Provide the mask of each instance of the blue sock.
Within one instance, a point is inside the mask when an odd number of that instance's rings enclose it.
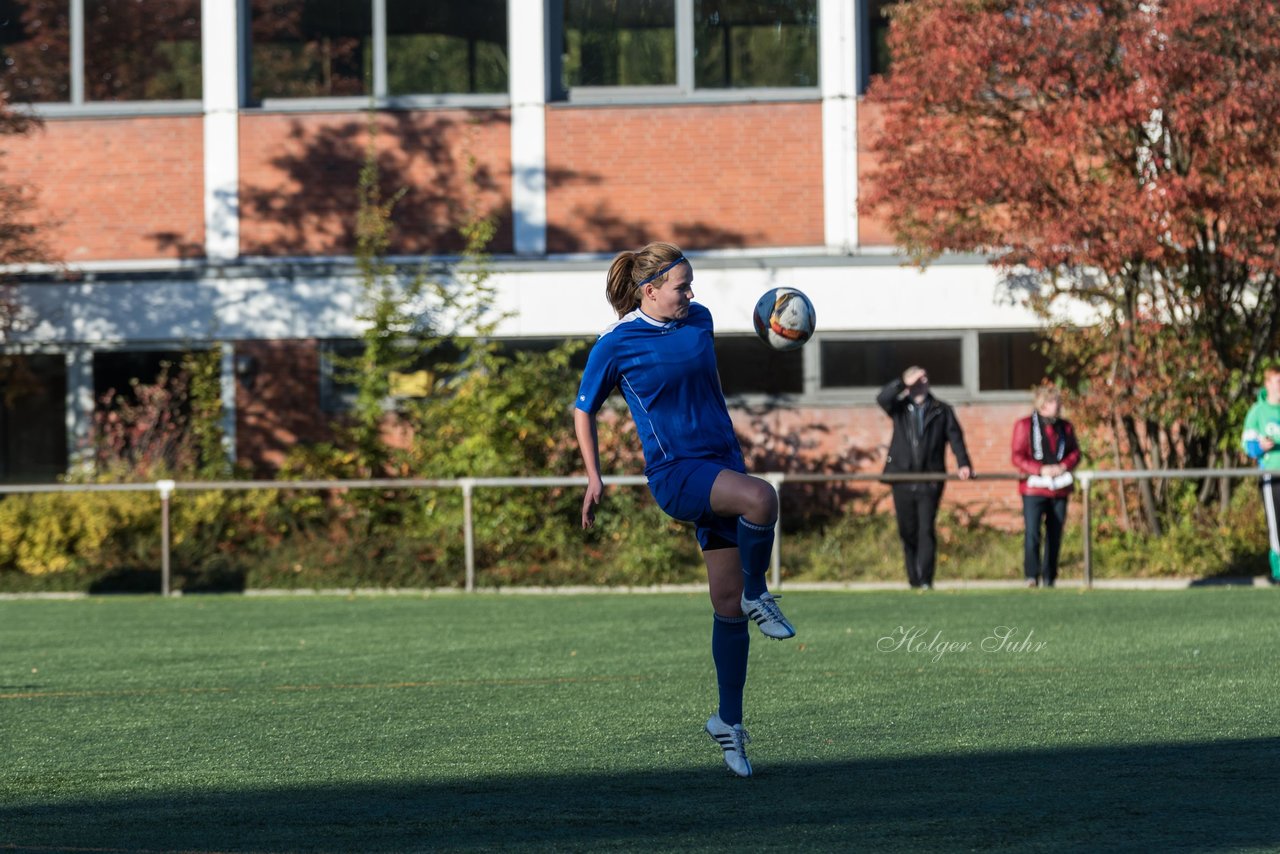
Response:
[[[742,722],[743,710],[743,695],[747,672],[749,644],[749,621],[747,617],[728,618],[715,613],[713,622],[712,645],[712,655],[716,671],[719,696],[719,716],[727,724],[731,726]]]
[[[743,516],[738,518],[738,545],[744,577],[744,595],[751,600],[758,599],[767,589],[766,574],[770,565],[775,534],[774,525],[761,526],[747,521]]]

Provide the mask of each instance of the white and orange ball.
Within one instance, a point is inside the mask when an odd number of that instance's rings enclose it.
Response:
[[[776,287],[769,290],[757,301],[754,313],[754,327],[757,335],[763,342],[775,350],[784,351],[796,349],[805,344],[811,337],[816,327],[816,315],[812,303],[804,293],[794,288],[786,287]]]

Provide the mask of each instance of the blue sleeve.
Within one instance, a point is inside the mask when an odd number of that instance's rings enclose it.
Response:
[[[712,316],[710,312],[706,307],[699,303],[694,302],[690,304],[689,314],[687,322],[691,325],[699,328],[703,328],[714,334],[714,325]]]
[[[1247,456],[1255,460],[1261,458],[1264,453],[1260,443],[1262,435],[1259,430],[1260,412],[1257,404],[1251,406],[1246,415],[1244,430],[1242,436],[1242,446]]]
[[[619,382],[619,377],[612,351],[606,337],[602,336],[591,350],[580,384],[575,404],[576,408],[590,414],[596,413]]]

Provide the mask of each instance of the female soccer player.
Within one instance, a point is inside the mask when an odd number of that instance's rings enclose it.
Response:
[[[721,746],[726,765],[742,778],[753,773],[744,748],[750,738],[742,725],[742,702],[748,659],[748,618],[755,621],[764,635],[780,640],[796,635],[765,585],[778,511],[777,495],[769,482],[746,475],[743,457],[723,397],[713,347],[713,325],[709,310],[692,301],[693,269],[678,247],[667,243],[652,243],[636,252],[622,252],[611,262],[605,295],[620,319],[602,332],[588,358],[576,401],[575,430],[589,480],[582,508],[582,527],[591,527],[603,495],[595,415],[614,388],[620,386],[641,438],[649,489],[667,515],[694,524],[706,565],[714,614],[711,645],[719,692],[719,709],[706,723],[706,731]]]

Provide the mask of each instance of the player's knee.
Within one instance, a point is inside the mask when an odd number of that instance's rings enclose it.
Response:
[[[731,594],[727,592],[722,591],[712,596],[712,606],[715,613],[720,616],[732,619],[743,616],[741,609],[741,590]]]
[[[778,498],[774,489],[768,482],[753,478],[753,487],[749,496],[749,505],[745,517],[754,524],[765,525],[776,523],[778,512]]]

